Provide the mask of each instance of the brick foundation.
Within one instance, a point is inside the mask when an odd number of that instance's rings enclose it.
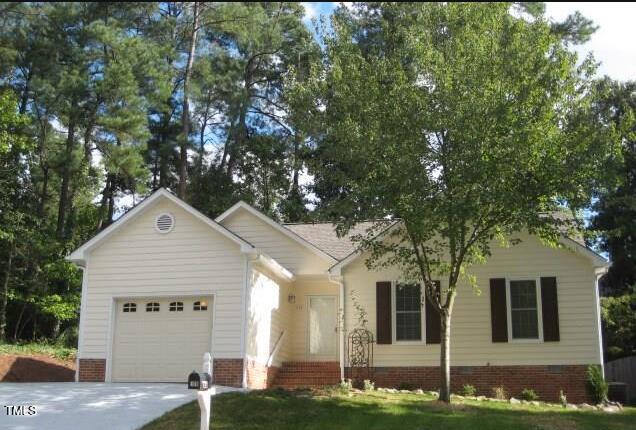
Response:
[[[562,389],[569,402],[578,403],[590,401],[586,388],[586,373],[587,365],[557,365],[553,366],[461,366],[451,367],[451,391],[458,392],[464,384],[471,384],[477,389],[478,395],[492,396],[492,387],[504,386],[509,396],[519,397],[524,388],[533,389],[539,395],[541,400],[556,402],[559,400],[559,393]],[[427,390],[438,390],[440,378],[439,367],[375,367],[372,377],[378,387],[397,388],[402,385]]]
[[[79,382],[105,382],[106,359],[83,359],[79,358],[78,378]]]
[[[214,384],[233,387],[242,387],[243,371],[243,359],[213,359],[213,372]]]
[[[247,360],[246,369],[247,387],[253,389],[264,389],[271,386],[279,371],[279,368],[274,366],[266,366],[253,360]]]

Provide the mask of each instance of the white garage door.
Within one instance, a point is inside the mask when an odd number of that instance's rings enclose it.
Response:
[[[126,382],[186,382],[188,374],[193,370],[201,371],[203,353],[211,350],[212,316],[212,299],[208,297],[186,298],[152,298],[120,300],[116,302],[116,317],[113,349],[112,380]]]

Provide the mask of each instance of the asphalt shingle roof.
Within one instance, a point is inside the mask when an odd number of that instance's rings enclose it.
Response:
[[[374,225],[374,222],[363,222],[354,226],[345,237],[338,237],[335,227],[332,223],[283,224],[283,226],[326,253],[338,260],[342,260],[354,251],[359,245],[352,240],[352,237],[360,234],[364,235],[368,232],[366,230]]]

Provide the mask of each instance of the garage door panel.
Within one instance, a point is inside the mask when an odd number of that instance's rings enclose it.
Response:
[[[113,348],[113,381],[182,382],[192,370],[200,368],[202,355],[211,349],[212,311],[212,299],[203,297],[198,298],[176,298],[166,299],[148,298],[118,301]],[[207,311],[195,311],[192,304],[196,301],[204,301],[208,303]],[[137,304],[136,312],[123,312],[123,305],[130,302]],[[171,302],[183,302],[183,311],[169,311]],[[159,312],[146,312],[146,303],[159,303]]]

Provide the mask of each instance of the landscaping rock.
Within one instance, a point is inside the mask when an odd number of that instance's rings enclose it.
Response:
[[[618,406],[614,405],[607,405],[602,408],[603,412],[610,413],[616,413],[620,411],[620,409]]]
[[[426,393],[426,394],[437,397],[439,396],[439,393],[435,391],[429,391],[427,392]]]
[[[531,401],[530,404],[534,406],[540,406],[541,404],[541,402],[537,401]]]
[[[477,396],[476,399],[478,401],[483,401],[488,400],[485,396],[481,395],[483,396]]]
[[[566,405],[566,409],[576,410],[578,409],[577,405],[569,403]]]
[[[521,402],[521,401],[513,397],[512,396],[509,400],[509,403],[512,404],[520,404]]]
[[[411,394],[411,391],[409,390],[399,390],[400,393],[407,394]]]
[[[583,403],[578,405],[578,408],[584,410],[589,410],[596,409],[595,407],[586,403]]]
[[[425,392],[421,389],[418,389],[413,392],[416,394],[423,395],[424,393]]]

